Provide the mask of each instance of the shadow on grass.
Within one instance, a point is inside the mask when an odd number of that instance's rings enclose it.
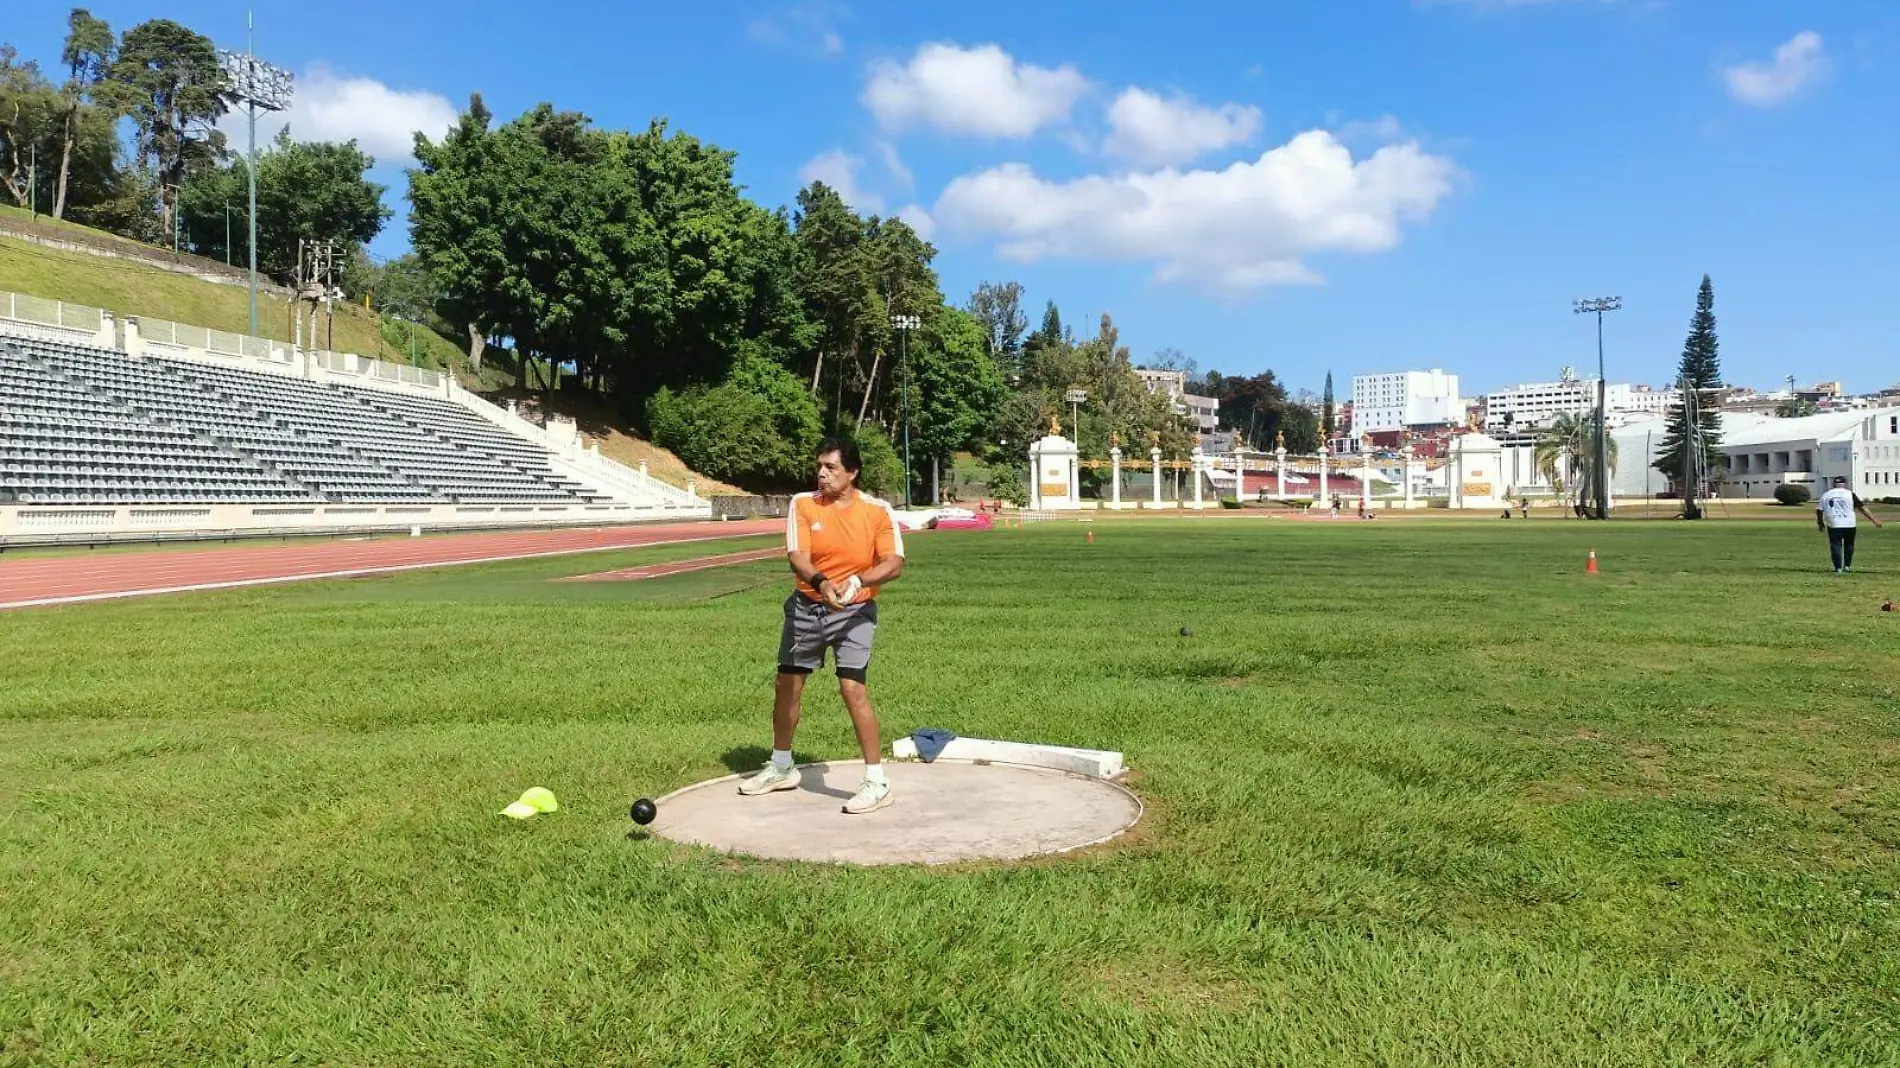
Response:
[[[730,748],[721,757],[721,763],[731,772],[741,774],[757,771],[770,760],[771,752],[767,747],[755,745],[747,745]],[[795,764],[802,765],[814,762],[818,759],[810,754],[801,752],[794,749],[793,758]]]

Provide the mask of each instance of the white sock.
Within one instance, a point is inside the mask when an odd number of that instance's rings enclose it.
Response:
[[[793,765],[792,753],[788,750],[773,750],[771,754],[771,763],[780,770],[790,769]]]
[[[867,765],[865,772],[865,781],[882,786],[888,786],[884,768],[881,764]]]

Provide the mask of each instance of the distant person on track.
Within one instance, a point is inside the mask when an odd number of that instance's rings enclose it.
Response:
[[[881,761],[879,724],[865,685],[878,613],[875,598],[881,586],[901,576],[904,565],[903,536],[888,503],[862,493],[856,485],[862,459],[855,442],[830,437],[820,444],[815,455],[817,491],[796,495],[788,515],[786,549],[797,587],[785,603],[773,714],[774,751],[764,769],[741,784],[739,793],[754,796],[798,788],[802,777],[790,754],[801,711],[804,685],[810,673],[823,666],[828,649],[834,658],[841,694],[853,722],[865,766],[865,776],[856,794],[844,804],[845,813],[868,814],[891,804],[890,790]]]
[[[1878,529],[1881,525],[1866,508],[1864,501],[1847,488],[1848,480],[1842,476],[1836,476],[1832,481],[1833,488],[1821,496],[1817,502],[1816,515],[1817,527],[1828,536],[1830,552],[1836,575],[1851,573],[1855,548],[1857,513],[1864,517]]]

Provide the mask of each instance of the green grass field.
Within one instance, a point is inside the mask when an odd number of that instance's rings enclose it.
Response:
[[[701,1065],[1848,1065],[1900,1063],[1900,616],[1877,611],[1900,587],[1900,534],[1867,531],[1860,575],[1831,576],[1819,536],[1795,524],[1339,523],[1247,521],[1100,524],[1092,547],[1077,524],[914,538],[911,573],[888,591],[873,680],[889,739],[916,727],[1125,750],[1150,816],[1118,846],[1020,865],[858,870],[739,861],[628,834],[627,802],[763,760],[782,574],[775,562],[635,584],[575,587],[541,580],[706,551],[696,546],[0,615],[0,1064]],[[820,686],[798,748],[807,759],[854,752],[840,703]],[[494,813],[530,784],[552,787],[565,809],[520,825]],[[1581,573],[1593,545],[1606,573]]]

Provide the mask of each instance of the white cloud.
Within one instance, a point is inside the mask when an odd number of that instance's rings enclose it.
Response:
[[[298,141],[344,141],[353,139],[381,165],[401,165],[410,159],[416,131],[438,138],[457,121],[458,111],[443,95],[425,90],[397,90],[371,78],[339,76],[321,63],[296,78],[290,111],[258,115],[259,150],[287,124]],[[233,110],[218,122],[235,149],[242,151],[247,135],[247,119],[241,111]]]
[[[938,225],[953,233],[994,235],[1001,255],[1026,263],[1050,258],[1153,263],[1157,281],[1189,281],[1222,292],[1235,293],[1270,285],[1321,281],[1302,259],[1313,252],[1384,252],[1400,242],[1402,220],[1426,218],[1450,192],[1458,170],[1449,159],[1428,154],[1415,143],[1388,145],[1359,161],[1327,131],[1308,131],[1248,162],[1237,162],[1221,170],[1161,171],[1060,181],[1042,180],[1026,164],[1010,163],[952,181],[934,206]]]
[[[1778,47],[1771,62],[1749,61],[1724,69],[1723,74],[1729,94],[1739,102],[1758,107],[1772,106],[1789,99],[1804,86],[1826,73],[1828,66],[1821,36],[1813,31],[1802,31]]]
[[[827,0],[800,0],[772,13],[753,19],[748,25],[748,33],[754,42],[764,45],[817,53],[829,57],[840,55],[844,49],[844,40],[836,25],[850,18],[851,13],[845,5]]]
[[[887,141],[879,141],[874,146],[884,167],[899,188],[907,191],[913,189],[915,184],[913,174],[902,161],[894,146]]]
[[[1165,97],[1142,88],[1126,88],[1110,105],[1107,116],[1110,129],[1104,148],[1109,154],[1147,167],[1185,163],[1207,152],[1247,142],[1258,133],[1262,121],[1259,108],[1228,103],[1218,108],[1203,106],[1182,95]]]
[[[1051,69],[1018,62],[994,43],[965,49],[947,42],[922,45],[907,64],[882,59],[872,64],[861,100],[885,128],[898,129],[922,124],[946,133],[987,138],[1024,138],[1044,127],[1065,121],[1076,102],[1090,89],[1090,83],[1071,64]]]
[[[906,222],[924,240],[930,241],[936,231],[936,222],[930,213],[920,205],[912,203],[896,210],[896,216]]]
[[[884,214],[885,204],[881,197],[865,189],[860,183],[859,175],[865,163],[862,157],[849,154],[840,149],[832,149],[815,157],[804,165],[798,173],[802,183],[821,182],[833,189],[845,203],[861,214],[880,215]]]
[[[1335,125],[1335,135],[1341,142],[1349,144],[1387,144],[1401,139],[1404,135],[1403,127],[1395,116],[1387,114],[1373,120],[1349,120]]]

